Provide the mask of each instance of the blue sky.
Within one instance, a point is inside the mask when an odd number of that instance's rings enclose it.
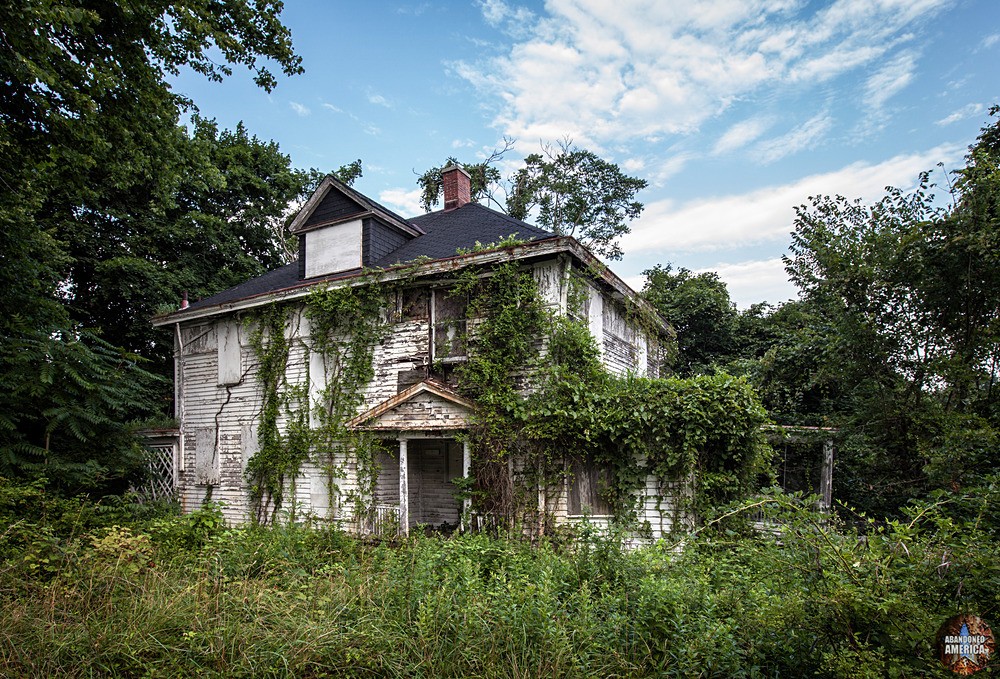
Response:
[[[416,175],[451,155],[472,161],[490,153],[505,135],[518,141],[501,168],[512,172],[522,156],[566,137],[651,183],[639,196],[647,208],[622,243],[627,255],[611,267],[639,290],[643,270],[657,263],[718,272],[741,308],[757,301],[779,302],[795,296],[779,260],[788,247],[795,207],[817,193],[876,200],[885,186],[912,187],[921,170],[960,167],[967,147],[988,119],[987,108],[1000,99],[1000,3],[995,0],[644,0],[552,0],[545,2],[490,0],[407,3],[286,0],[283,16],[306,74],[282,80],[271,95],[256,88],[244,71],[217,85],[186,73],[175,80],[175,89],[192,97],[203,114],[230,128],[242,120],[257,137],[276,140],[297,166],[330,170],[360,157],[365,174],[354,187],[407,217],[420,214]]]

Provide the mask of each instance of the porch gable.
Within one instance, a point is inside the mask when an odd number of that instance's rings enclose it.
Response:
[[[436,380],[428,379],[410,387],[361,414],[346,423],[348,428],[371,431],[413,431],[457,430],[467,428],[474,404]]]

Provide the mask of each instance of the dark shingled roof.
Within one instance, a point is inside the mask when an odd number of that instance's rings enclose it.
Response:
[[[549,232],[475,203],[470,203],[456,209],[426,214],[407,220],[427,233],[409,241],[375,264],[380,267],[386,267],[416,259],[423,256],[438,259],[455,256],[458,249],[469,249],[475,247],[477,241],[484,245],[497,242],[513,234],[523,240],[537,240],[554,236]]]
[[[454,257],[459,249],[472,249],[478,242],[484,245],[497,242],[512,235],[523,240],[540,240],[555,236],[548,231],[474,203],[470,203],[456,209],[425,214],[406,221],[424,230],[425,234],[411,239],[376,263],[377,267],[386,268],[422,257],[427,257],[433,260]],[[356,269],[304,280],[298,278],[299,264],[294,262],[221,292],[192,303],[188,309],[195,309],[222,304],[302,285],[348,277],[361,271]]]

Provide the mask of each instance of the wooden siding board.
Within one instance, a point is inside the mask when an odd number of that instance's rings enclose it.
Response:
[[[365,218],[363,222],[363,240],[364,244],[362,260],[364,266],[373,266],[384,258],[407,242],[411,237],[373,218]]]
[[[345,218],[367,212],[364,208],[337,191],[331,190],[313,212],[307,221],[303,224],[302,229],[308,229],[316,225],[325,223],[333,220]]]

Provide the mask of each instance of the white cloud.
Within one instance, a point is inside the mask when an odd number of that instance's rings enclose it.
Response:
[[[865,85],[866,102],[871,108],[879,109],[886,105],[887,101],[906,87],[913,79],[917,56],[914,52],[909,50],[901,53],[881,68],[868,79]]]
[[[485,20],[492,26],[504,29],[507,33],[517,36],[523,36],[526,32],[526,26],[534,19],[534,14],[528,9],[524,7],[514,7],[503,0],[480,0],[479,5]]]
[[[721,263],[697,269],[696,274],[708,271],[717,273],[727,285],[731,299],[739,308],[744,309],[755,303],[765,301],[775,304],[795,298],[798,291],[789,280],[780,257],[763,260],[752,260],[734,263]]]
[[[979,103],[970,103],[947,116],[935,122],[940,126],[946,126],[962,120],[981,115],[985,110],[985,106]]]
[[[622,169],[629,173],[634,175],[646,169],[646,159],[635,157],[633,158],[627,158],[622,164]]]
[[[1000,42],[1000,33],[995,33],[986,37],[982,42],[982,48],[988,49]]]
[[[527,8],[521,7],[513,7],[502,0],[482,0],[479,4],[484,17],[488,23],[494,26],[498,26],[505,21],[512,19],[516,19],[525,20],[530,19],[533,15]]]
[[[691,133],[704,121],[723,112],[732,102],[763,89],[788,85],[809,86],[876,61],[912,38],[913,25],[954,0],[838,0],[816,13],[809,4],[792,0],[708,0],[687,3],[590,0],[549,0],[545,16],[532,18],[506,54],[486,62],[453,64],[455,72],[501,103],[495,123],[507,134],[518,138],[552,140],[568,135],[588,147],[667,134]],[[486,0],[481,5],[486,21],[501,22],[512,9],[501,0]],[[905,87],[905,72],[882,73],[892,87]]]
[[[454,139],[451,143],[451,149],[469,148],[474,147],[478,144],[474,140],[466,138],[467,139]]]
[[[965,149],[957,145],[944,145],[919,153],[898,156],[877,164],[855,163],[834,172],[808,176],[787,185],[768,187],[743,194],[703,198],[682,203],[668,199],[648,203],[642,217],[632,225],[632,232],[622,239],[622,247],[631,256],[643,253],[685,253],[738,248],[760,243],[786,241],[793,227],[794,206],[806,203],[809,196],[838,194],[871,202],[880,198],[885,186],[911,187],[921,171],[932,169],[937,162],[951,163],[961,159]]]
[[[395,11],[397,14],[406,15],[419,16],[423,14],[431,8],[430,3],[422,3],[418,5],[406,5],[397,7]]]
[[[796,297],[796,288],[788,279],[780,256],[764,260],[751,260],[732,263],[722,262],[712,265],[694,268],[693,273],[714,272],[725,282],[732,301],[741,309],[745,309],[753,304],[766,301],[775,305]],[[623,277],[624,282],[634,290],[641,291],[645,286],[646,278],[642,273]]]
[[[832,126],[834,120],[828,115],[822,112],[784,135],[768,140],[763,141],[756,145],[756,149],[762,162],[767,163],[774,162],[784,157],[815,146],[819,143]]]
[[[395,188],[382,191],[379,195],[379,202],[392,210],[405,217],[410,217],[424,214],[424,211],[420,204],[421,192],[419,188],[414,189]]]
[[[719,138],[713,149],[713,154],[718,155],[731,152],[745,146],[758,138],[771,126],[772,122],[765,118],[753,118],[736,123]]]
[[[648,179],[655,185],[660,185],[681,172],[689,162],[698,158],[698,154],[691,152],[680,152],[668,157],[650,172]]]
[[[367,97],[369,103],[387,108],[392,108],[393,104],[385,97],[380,94],[372,92],[368,92]]]
[[[290,101],[289,105],[298,116],[303,117],[309,116],[311,113],[310,109],[304,105],[294,101]]]
[[[322,107],[336,113],[343,113],[343,110],[336,106],[332,104],[328,103],[322,103]]]

